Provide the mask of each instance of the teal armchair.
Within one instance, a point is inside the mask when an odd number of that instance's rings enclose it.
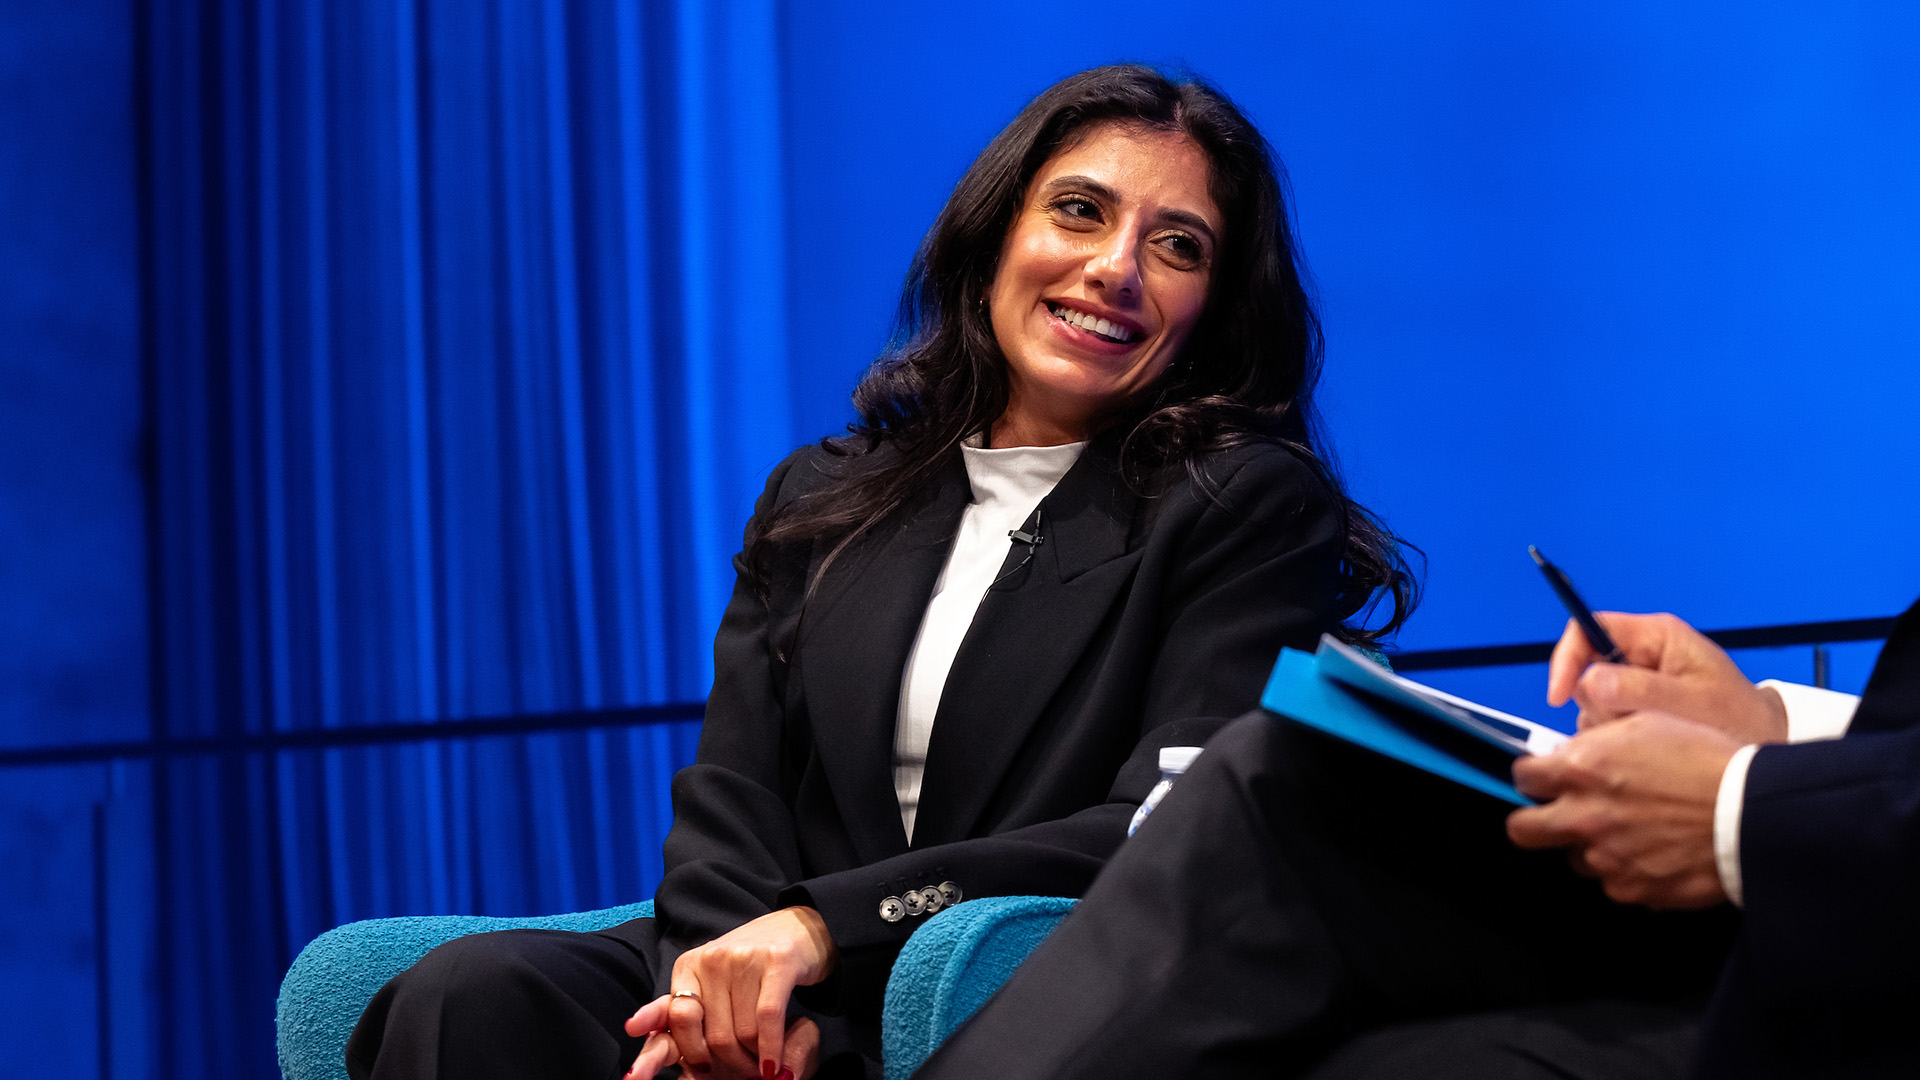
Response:
[[[441,943],[465,934],[526,927],[590,932],[654,913],[652,901],[612,908],[533,918],[461,916],[401,917],[354,922],[322,934],[300,952],[282,983],[276,1015],[278,1057],[284,1080],[345,1080],[344,1047],[359,1014],[383,984]],[[1003,983],[1071,908],[1072,900],[1042,897],[994,897],[965,901],[930,918],[909,940],[895,965],[886,992],[883,1017],[883,1045],[887,1080],[904,1080]]]

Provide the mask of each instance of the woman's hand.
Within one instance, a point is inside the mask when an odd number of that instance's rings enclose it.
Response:
[[[782,1066],[768,1073],[769,1066],[763,1062],[759,1080],[805,1080],[817,1070],[820,1032],[814,1021],[804,1017],[796,1020],[787,1030],[782,1045]],[[661,1069],[682,1059],[669,1029],[662,1029],[649,1036],[642,1050],[627,1075],[628,1080],[651,1080]],[[694,1068],[690,1063],[687,1067],[695,1074],[705,1076],[713,1073],[710,1065],[704,1070]],[[633,1022],[629,1020],[628,1029],[631,1034],[640,1034]],[[661,998],[656,1004],[667,1002],[671,998]]]
[[[783,1070],[804,1080],[817,1066],[819,1032],[815,1023],[802,1017],[789,1030],[785,1016],[793,988],[823,981],[837,966],[838,953],[819,913],[808,906],[773,911],[682,955],[675,964],[669,993],[640,1008],[624,1025],[631,1036],[651,1033],[628,1076],[634,1080],[648,1080],[664,1066],[680,1059],[695,1074],[716,1073],[727,1080],[773,1080]]]

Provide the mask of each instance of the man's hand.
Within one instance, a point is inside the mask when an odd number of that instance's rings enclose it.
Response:
[[[793,988],[823,981],[837,965],[838,953],[819,913],[810,907],[793,907],[772,912],[681,955],[674,965],[670,992],[640,1008],[624,1025],[631,1036],[650,1035],[627,1077],[644,1080],[677,1059],[694,1073],[729,1078],[772,1080],[784,1071],[788,1080],[810,1076],[818,1064],[819,1028],[803,1017],[789,1028],[785,1017]]]
[[[1596,616],[1626,656],[1628,665],[1601,663],[1577,625],[1571,619],[1549,662],[1548,702],[1557,708],[1571,698],[1580,705],[1579,726],[1583,730],[1644,710],[1660,711],[1715,728],[1732,736],[1741,744],[1783,742],[1787,737],[1786,710],[1777,693],[1755,687],[1724,652],[1703,635],[1673,615],[1636,615],[1606,612]]]
[[[1508,817],[1508,832],[1514,843],[1527,848],[1568,847],[1575,869],[1600,879],[1612,900],[1658,908],[1707,907],[1725,900],[1715,861],[1713,822],[1719,784],[1726,765],[1743,743],[1719,730],[1656,712],[1646,712],[1587,729],[1552,754],[1518,758],[1513,769],[1517,788],[1546,805],[1521,808]]]

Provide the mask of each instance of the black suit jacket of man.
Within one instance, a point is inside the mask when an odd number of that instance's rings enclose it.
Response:
[[[819,909],[841,953],[839,972],[802,1001],[857,1018],[859,1045],[873,1055],[885,978],[901,945],[926,916],[883,917],[883,900],[951,881],[965,897],[1012,894],[1080,895],[1121,841],[1130,816],[1157,779],[1160,746],[1201,744],[1222,724],[1253,707],[1280,647],[1310,648],[1336,621],[1335,567],[1343,546],[1340,510],[1316,473],[1282,447],[1259,443],[1204,459],[1204,484],[1177,466],[1137,494],[1117,469],[1117,439],[1097,438],[1039,507],[1037,547],[1011,542],[1001,578],[989,589],[954,659],[933,727],[913,842],[907,842],[892,782],[896,711],[904,664],[971,492],[958,451],[923,501],[833,559],[808,597],[806,581],[825,553],[817,549],[778,565],[766,600],[741,576],[715,641],[715,681],[695,763],[675,778],[665,877],[656,897],[665,978],[676,955],[781,905],[807,904]],[[755,513],[821,489],[845,462],[808,447],[775,469]]]
[[[1920,1077],[1920,602],[1900,617],[1878,660],[1846,737],[1841,740],[1761,748],[1747,778],[1740,841],[1744,902],[1743,927],[1704,1027],[1698,1072],[1704,1077]]]

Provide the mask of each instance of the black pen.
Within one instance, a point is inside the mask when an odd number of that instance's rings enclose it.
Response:
[[[1626,664],[1626,658],[1577,593],[1567,575],[1547,559],[1534,546],[1529,545],[1527,550],[1572,617],[1580,627],[1593,650],[1609,663]]]

